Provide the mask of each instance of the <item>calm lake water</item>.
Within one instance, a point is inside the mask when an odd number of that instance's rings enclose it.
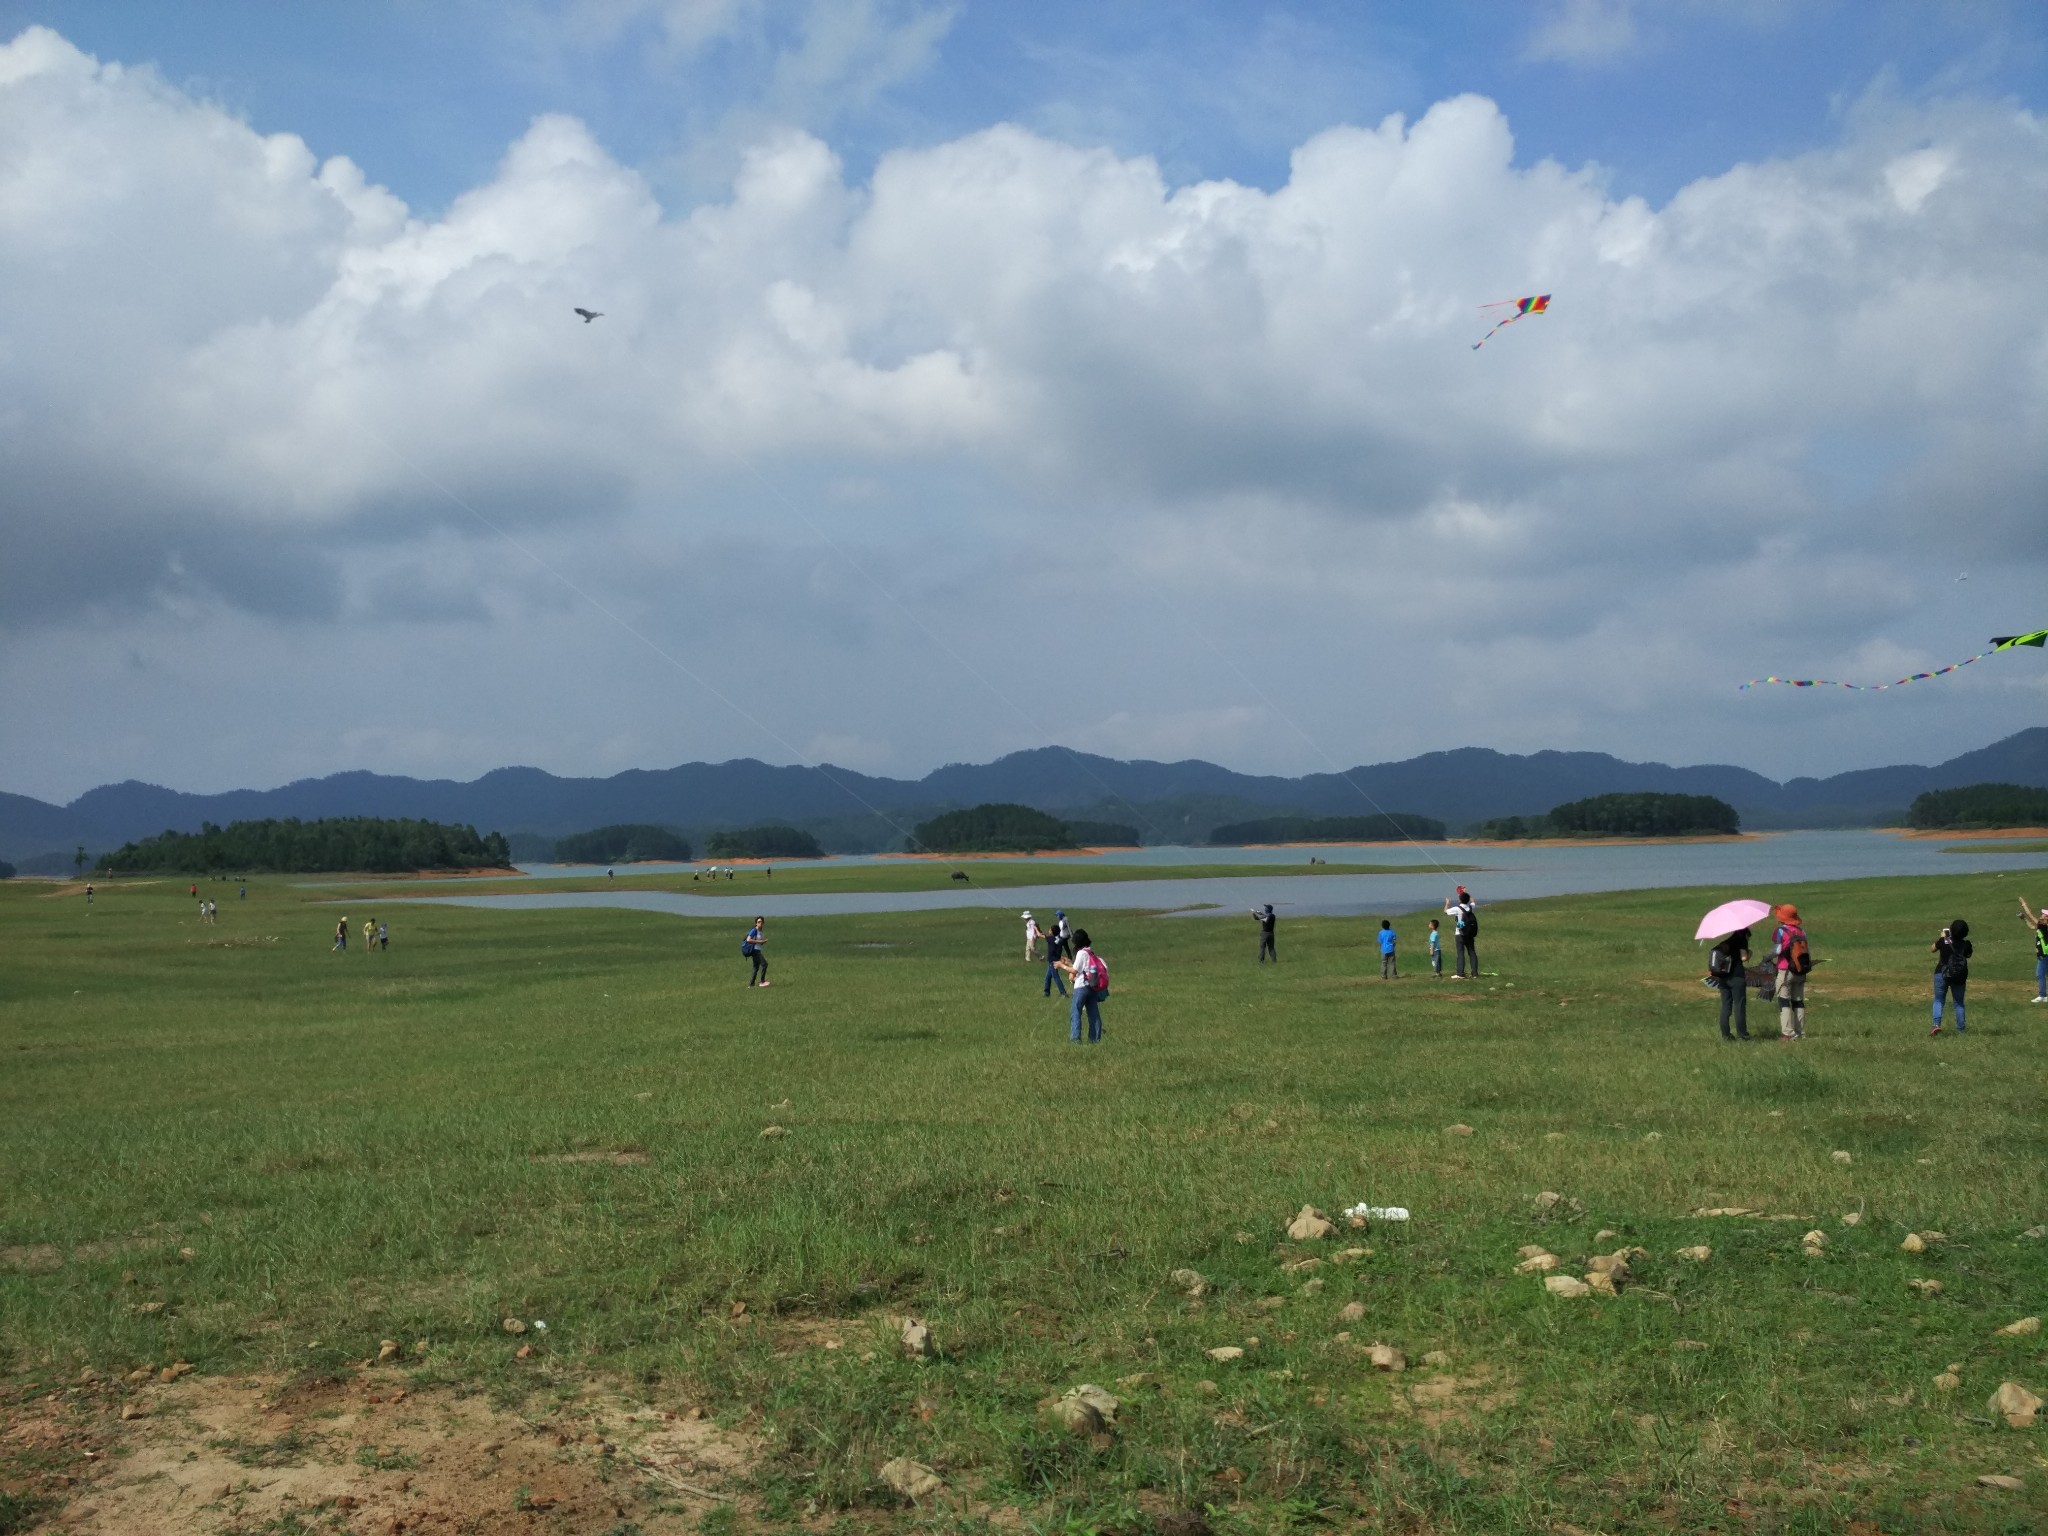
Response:
[[[1949,855],[1941,842],[1856,830],[1791,832],[1734,842],[1642,846],[1468,847],[1455,844],[1273,849],[1163,848],[1124,850],[1070,860],[1169,868],[1178,864],[1306,864],[1309,858],[1406,866],[1401,872],[1372,875],[1263,876],[1154,879],[1119,883],[1038,885],[985,890],[962,887],[911,892],[772,894],[759,873],[745,869],[723,896],[608,889],[523,895],[444,895],[421,899],[454,905],[518,909],[612,907],[734,919],[759,914],[783,917],[995,907],[1044,911],[1165,910],[1176,916],[1233,915],[1268,901],[1288,915],[1390,916],[1439,907],[1461,881],[1484,903],[1543,896],[1680,886],[1709,886],[1719,899],[1745,895],[1768,899],[1783,885],[1876,876],[2005,871],[2034,903],[2048,898],[2048,875],[2036,874],[2040,890],[2027,888],[2019,872],[2048,870],[2048,855],[2002,853],[1989,841]],[[530,878],[604,874],[602,866],[525,866]],[[1481,865],[1471,874],[1445,874],[1437,865]],[[635,865],[636,873],[703,867]],[[823,863],[864,865],[873,859],[843,858]]]

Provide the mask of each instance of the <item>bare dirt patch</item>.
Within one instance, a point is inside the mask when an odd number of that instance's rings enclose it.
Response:
[[[646,1151],[635,1149],[609,1150],[590,1149],[554,1154],[540,1154],[532,1156],[529,1161],[536,1163],[558,1163],[575,1164],[604,1163],[616,1166],[651,1166],[653,1159]]]
[[[753,1448],[696,1410],[639,1406],[603,1390],[522,1413],[445,1387],[407,1388],[401,1373],[371,1370],[340,1380],[287,1385],[274,1377],[190,1377],[129,1392],[107,1382],[0,1404],[0,1486],[39,1501],[42,1523],[28,1529],[96,1536],[241,1536],[299,1530],[343,1533],[544,1531],[581,1536],[638,1528],[647,1535],[694,1530],[707,1508],[736,1500]]]
[[[1443,1371],[1391,1394],[1396,1406],[1411,1413],[1431,1429],[1514,1404],[1517,1394],[1515,1387],[1486,1364],[1475,1364],[1464,1377]]]

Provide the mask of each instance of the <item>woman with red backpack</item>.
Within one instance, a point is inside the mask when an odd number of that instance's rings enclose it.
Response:
[[[1773,962],[1776,972],[1774,995],[1779,1007],[1781,1039],[1787,1043],[1804,1038],[1806,977],[1812,966],[1809,942],[1796,907],[1788,903],[1776,907],[1774,915],[1780,920],[1773,941]]]

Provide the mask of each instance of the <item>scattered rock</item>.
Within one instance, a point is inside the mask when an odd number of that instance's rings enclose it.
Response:
[[[1451,1357],[1446,1351],[1436,1350],[1425,1353],[1422,1357],[1422,1363],[1436,1369],[1447,1369],[1451,1363]]]
[[[1830,1155],[1832,1161],[1838,1164],[1846,1165],[1853,1162],[1852,1154],[1844,1150],[1833,1150]]]
[[[1474,1134],[1473,1127],[1459,1122],[1446,1128],[1446,1134],[1462,1137],[1469,1137]]]
[[[1340,1310],[1339,1319],[1346,1321],[1359,1321],[1364,1317],[1366,1309],[1362,1302],[1354,1300]]]
[[[146,1416],[148,1412],[147,1405],[139,1401],[131,1401],[124,1404],[120,1411],[120,1419],[124,1421],[131,1421],[140,1419]]]
[[[1242,1348],[1235,1346],[1219,1346],[1206,1351],[1207,1358],[1220,1363],[1225,1363],[1241,1359],[1245,1352]]]
[[[1389,1372],[1398,1372],[1405,1371],[1407,1364],[1405,1354],[1397,1348],[1377,1342],[1368,1347],[1368,1359],[1374,1369]]]
[[[430,1345],[428,1340],[423,1338],[415,1341],[413,1348],[415,1356],[423,1357],[429,1353]]]
[[[2038,1240],[2048,1236],[2048,1226],[2041,1226],[2037,1225],[2022,1232],[2020,1237],[2031,1240]]]
[[[2042,1322],[2038,1316],[2028,1316],[1996,1330],[1998,1335],[2012,1337],[2030,1337],[2039,1334]]]
[[[1583,1205],[1576,1198],[1568,1197],[1554,1191],[1542,1191],[1532,1201],[1532,1214],[1539,1221],[1559,1220],[1572,1221],[1583,1219],[1585,1212]]]
[[[1204,1294],[1207,1288],[1205,1278],[1198,1272],[1190,1268],[1180,1268],[1172,1271],[1168,1278],[1170,1283],[1191,1298],[1198,1298]]]
[[[1532,1258],[1549,1252],[1546,1248],[1538,1244],[1524,1244],[1517,1251],[1518,1257],[1524,1259]]]
[[[1922,1297],[1930,1297],[1940,1294],[1943,1289],[1943,1284],[1940,1280],[1923,1278],[1914,1278],[1907,1281],[1908,1286]]]
[[[1311,1241],[1326,1238],[1334,1233],[1335,1227],[1321,1212],[1312,1206],[1306,1204],[1288,1225],[1286,1230],[1289,1238],[1295,1241]]]
[[[778,1102],[769,1106],[770,1112],[784,1111],[789,1110],[792,1106],[792,1102],[790,1098],[786,1097]]]
[[[154,1374],[153,1368],[145,1366],[128,1373],[124,1379],[131,1384],[140,1384],[149,1380]]]
[[[1647,1134],[1642,1138],[1644,1142],[1648,1143],[1657,1142],[1662,1140],[1662,1133],[1653,1131]]]
[[[1587,1267],[1589,1271],[1610,1276],[1619,1284],[1631,1278],[1628,1262],[1631,1255],[1628,1249],[1611,1254],[1589,1256]]]
[[[1592,1292],[1610,1297],[1618,1294],[1619,1284],[1613,1273],[1602,1271],[1589,1271],[1584,1278],[1585,1284]]]
[[[173,1382],[190,1373],[195,1368],[187,1361],[180,1360],[162,1369],[158,1374],[158,1379],[164,1383]]]
[[[1525,1274],[1539,1274],[1552,1272],[1558,1269],[1561,1261],[1554,1254],[1540,1251],[1527,1257],[1515,1266],[1515,1272]]]
[[[1259,1310],[1274,1311],[1282,1308],[1286,1304],[1285,1298],[1275,1295],[1271,1295],[1261,1298],[1255,1305]]]
[[[1104,1389],[1092,1383],[1072,1388],[1056,1401],[1052,1413],[1069,1431],[1078,1435],[1095,1435],[1107,1432],[1115,1423],[1121,1401]]]
[[[1863,1218],[1860,1212],[1850,1212],[1842,1215],[1840,1221],[1842,1226],[1852,1228],[1858,1226]]]
[[[900,1334],[900,1345],[904,1355],[911,1358],[930,1358],[937,1354],[936,1346],[928,1326],[920,1320],[910,1319],[904,1322]]]
[[[1953,1371],[1946,1370],[1933,1376],[1933,1384],[1937,1391],[1945,1393],[1957,1390],[1961,1384],[1961,1377]]]
[[[1825,1250],[1827,1239],[1826,1234],[1818,1229],[1811,1229],[1802,1237],[1802,1244],[1805,1254],[1810,1257],[1820,1257]]]
[[[1323,1260],[1316,1257],[1308,1257],[1286,1263],[1281,1266],[1283,1272],[1296,1272],[1309,1271],[1321,1267]]]
[[[137,1304],[134,1310],[140,1315],[154,1315],[160,1313],[165,1309],[166,1303],[160,1300]]]
[[[1196,1382],[1196,1390],[1203,1395],[1216,1396],[1220,1394],[1220,1388],[1214,1380],[1204,1379]]]
[[[762,1129],[759,1134],[759,1139],[775,1139],[785,1137],[788,1133],[784,1128],[777,1124],[770,1124]]]
[[[1304,1296],[1310,1296],[1320,1293],[1325,1287],[1325,1282],[1322,1278],[1318,1277],[1304,1282],[1300,1289],[1300,1294]]]
[[[189,1262],[197,1258],[196,1249],[189,1247],[180,1247],[178,1256],[182,1261]]]
[[[1567,1298],[1578,1298],[1591,1294],[1592,1288],[1585,1282],[1567,1275],[1548,1275],[1544,1281],[1545,1289],[1555,1296]]]
[[[1945,1233],[1935,1230],[1924,1230],[1919,1234],[1924,1242],[1931,1246],[1945,1243],[1948,1239]]]
[[[521,1335],[528,1331],[527,1324],[517,1317],[507,1316],[501,1321],[501,1328],[506,1334],[515,1335]]]
[[[2001,1474],[1982,1474],[1975,1480],[1982,1486],[2009,1491],[2024,1491],[2026,1486],[2022,1480],[2013,1476]]]
[[[943,1490],[943,1481],[932,1468],[918,1461],[900,1457],[884,1463],[879,1470],[878,1475],[883,1484],[899,1496],[917,1503]]]
[[[533,1346],[528,1343],[520,1346],[515,1352],[515,1358],[522,1360],[531,1358],[534,1352]]]
[[[380,1342],[376,1358],[379,1363],[386,1363],[398,1357],[401,1351],[397,1341],[390,1339],[385,1339]]]
[[[1710,1347],[1706,1342],[1687,1339],[1679,1339],[1674,1341],[1673,1348],[1690,1351],[1704,1351]]]
[[[1919,1254],[1925,1252],[1926,1244],[1918,1233],[1908,1233],[1901,1243],[1899,1248],[1910,1254]]]
[[[1370,1256],[1375,1252],[1370,1246],[1357,1246],[1344,1249],[1332,1256],[1332,1263],[1342,1263]]]
[[[2002,1416],[2011,1428],[2031,1428],[2037,1420],[2042,1404],[2041,1399],[2018,1383],[2009,1380],[2002,1383],[1987,1401],[1987,1409],[1995,1415]]]
[[[1743,1207],[1714,1207],[1696,1209],[1691,1214],[1696,1217],[1705,1217],[1712,1218],[1753,1216],[1760,1213],[1754,1209]]]
[[[1703,1263],[1709,1260],[1712,1256],[1713,1251],[1711,1247],[1706,1245],[1693,1245],[1676,1250],[1677,1256],[1690,1262]]]

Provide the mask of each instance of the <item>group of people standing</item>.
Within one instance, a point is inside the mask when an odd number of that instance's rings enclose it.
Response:
[[[361,937],[365,952],[389,949],[388,923],[368,918],[362,926]],[[347,952],[350,932],[350,920],[344,916],[337,924],[332,947],[332,952]]]
[[[1052,926],[1041,926],[1029,909],[1021,914],[1025,927],[1025,955],[1028,962],[1036,962],[1039,942],[1045,945],[1045,969],[1042,995],[1049,998],[1057,988],[1062,998],[1070,998],[1070,1042],[1083,1043],[1083,1019],[1087,1023],[1086,1043],[1100,1043],[1103,1033],[1099,1004],[1108,994],[1108,966],[1094,952],[1088,931],[1070,926],[1065,910],[1056,910]]]
[[[1811,947],[1796,907],[1788,903],[1777,906],[1772,914],[1777,920],[1764,981],[1779,1010],[1780,1040],[1788,1042],[1804,1039],[1806,978],[1812,966]],[[1710,953],[1708,981],[1720,989],[1720,1033],[1725,1040],[1746,1041],[1753,1039],[1747,1028],[1748,965],[1754,930],[1744,928],[1721,939]]]
[[[1460,885],[1443,910],[1453,923],[1455,979],[1464,979],[1468,974],[1476,980],[1480,974],[1475,945],[1480,924],[1475,900],[1467,888]],[[1271,959],[1277,964],[1276,917],[1273,903],[1250,909],[1260,931],[1259,964]],[[1398,935],[1390,919],[1382,919],[1376,937],[1381,960],[1382,980],[1398,979]],[[1444,975],[1440,919],[1431,918],[1427,932],[1428,958],[1432,975],[1439,979]]]

